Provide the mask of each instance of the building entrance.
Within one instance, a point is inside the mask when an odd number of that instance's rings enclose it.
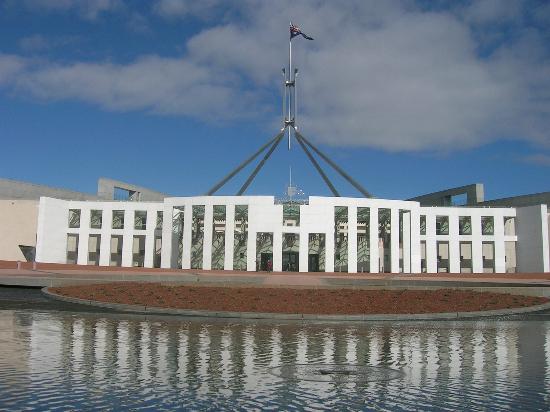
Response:
[[[297,252],[283,252],[282,255],[282,267],[283,271],[292,271],[294,272],[299,271],[299,253]]]
[[[271,261],[271,263],[273,262],[272,257],[272,253],[261,253],[260,270],[263,271],[269,271],[267,270],[272,269],[272,265],[271,264],[271,269],[269,266],[269,262]]]
[[[319,264],[319,255],[317,254],[309,254],[308,261],[308,271],[311,272],[318,272],[320,271]]]

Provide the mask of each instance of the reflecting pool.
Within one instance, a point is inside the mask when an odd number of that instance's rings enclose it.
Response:
[[[78,310],[71,306],[48,302],[36,292],[11,290],[0,295],[0,410],[19,410],[27,408],[50,410],[112,409],[153,410],[189,409],[194,410],[335,410],[548,410],[550,406],[550,315],[546,314],[504,319],[469,321],[349,323],[313,323],[217,320],[166,317],[146,318],[142,316]]]

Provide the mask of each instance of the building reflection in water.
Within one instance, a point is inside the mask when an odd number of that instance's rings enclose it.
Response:
[[[0,341],[2,345],[0,387],[13,389],[19,376],[28,376],[26,391],[40,384],[37,393],[51,394],[54,388],[71,387],[72,396],[88,396],[91,389],[122,394],[134,400],[163,397],[165,403],[176,402],[185,394],[196,400],[216,398],[233,400],[242,406],[256,407],[286,403],[291,399],[295,406],[306,405],[310,407],[331,405],[345,397],[351,402],[372,402],[374,406],[391,404],[404,406],[457,405],[485,406],[512,407],[529,396],[530,402],[546,403],[550,381],[550,328],[546,322],[521,321],[419,322],[352,324],[246,323],[219,321],[163,319],[148,320],[133,316],[106,316],[57,312],[47,313],[5,311],[0,311]],[[330,381],[324,382],[284,379],[269,372],[269,368],[286,364],[347,364],[397,368],[404,371],[400,379],[363,383]]]

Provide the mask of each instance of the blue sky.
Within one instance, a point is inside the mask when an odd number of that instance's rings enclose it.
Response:
[[[157,0],[149,2],[112,0],[0,0],[0,137],[3,149],[0,176],[94,193],[98,176],[105,176],[137,184],[175,195],[200,195],[281,128],[281,67],[286,64],[289,19],[298,24],[316,40],[296,39],[293,43],[295,61],[300,69],[299,124],[301,131],[377,197],[400,199],[468,183],[485,182],[486,199],[550,190],[550,3],[543,1],[328,1],[217,1]],[[330,193],[296,144],[289,153],[282,144],[247,193],[282,195],[292,165],[293,180],[309,195],[326,195]],[[234,194],[247,177],[243,172],[219,194]],[[342,195],[357,196],[353,188],[330,172]]]

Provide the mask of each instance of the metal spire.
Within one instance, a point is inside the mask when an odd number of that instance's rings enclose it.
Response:
[[[296,130],[296,80],[298,69],[292,69],[292,34],[289,37],[289,54],[288,71],[284,68],[282,69],[284,80],[283,116],[283,128],[287,129],[288,135],[288,151],[291,147],[291,134],[292,130]],[[292,22],[290,22],[290,26],[292,27]]]

